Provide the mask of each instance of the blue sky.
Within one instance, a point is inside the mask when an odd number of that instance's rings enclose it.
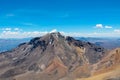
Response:
[[[49,32],[53,30],[54,31],[58,30],[57,31],[61,32],[66,35],[75,36],[95,37],[119,37],[120,33],[120,4],[119,6],[120,0],[0,0],[0,38],[18,38],[31,37],[40,36]]]

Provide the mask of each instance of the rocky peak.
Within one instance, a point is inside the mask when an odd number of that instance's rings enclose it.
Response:
[[[28,42],[28,44],[33,46],[33,48],[35,48],[39,46],[41,47],[47,47],[49,45],[53,44],[53,45],[58,44],[59,42],[62,42],[63,40],[65,40],[65,37],[61,35],[61,33],[58,32],[52,32],[52,33],[49,33],[41,37],[37,37],[30,40],[30,42]],[[61,41],[62,40],[62,41]]]
[[[68,41],[73,42],[75,39],[73,37],[67,36],[66,39]]]
[[[60,32],[52,32],[54,33],[49,33],[44,36],[43,35],[43,39],[49,39],[47,40],[52,39],[56,39],[57,40],[61,38],[64,38],[64,36],[62,36]]]
[[[8,61],[13,69],[10,69],[5,72],[2,76],[7,77],[9,77],[8,78],[12,76],[12,77],[17,75],[25,73],[25,71],[27,72],[31,71],[40,72],[42,75],[42,72],[46,72],[47,75],[49,71],[52,74],[50,75],[55,75],[53,74],[60,76],[60,77],[67,75],[68,71],[69,73],[73,73],[77,68],[79,68],[84,65],[88,64],[92,64],[96,63],[103,58],[104,54],[104,50],[103,48],[99,48],[102,49],[98,51],[99,47],[97,47],[93,44],[87,42],[83,42],[75,39],[71,37],[65,37],[58,32],[51,32],[53,33],[49,33],[41,37],[37,37],[30,40],[30,42],[26,43],[23,44],[19,46],[11,52],[6,53],[7,55],[12,56],[9,61]],[[77,74],[77,75],[82,72],[80,70]],[[7,74],[10,73],[12,74]],[[49,79],[44,79],[47,80]],[[63,74],[64,72],[64,75]]]

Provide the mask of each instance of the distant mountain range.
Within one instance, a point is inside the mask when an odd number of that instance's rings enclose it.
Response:
[[[120,47],[120,38],[97,38],[87,37],[89,38],[83,37],[75,37],[75,39],[76,39],[89,42],[93,43],[99,46],[101,46],[107,49],[114,49],[118,47]]]
[[[9,51],[3,52],[0,55],[0,80],[120,80],[120,75],[119,77],[120,71],[120,48],[117,48],[113,50],[108,50],[103,47],[100,46],[87,41],[79,40],[74,39],[73,37],[67,36],[66,37],[62,35],[58,32],[53,32],[55,33],[49,33],[41,37],[37,37],[32,39],[28,42],[20,44],[15,48]],[[99,76],[99,77],[100,78],[96,78],[96,76]],[[103,75],[102,78],[100,76]]]
[[[75,37],[75,39],[79,40],[93,43],[99,46],[101,46],[107,49],[114,49],[118,47],[120,47],[120,38],[100,38],[86,37]],[[10,50],[18,46],[19,44],[30,41],[30,39],[33,39],[31,38],[24,38],[22,39],[0,39],[0,52],[2,52]]]
[[[0,39],[0,52],[2,52],[10,50],[16,47],[20,44],[26,42],[27,42],[32,38],[26,38],[22,39]]]

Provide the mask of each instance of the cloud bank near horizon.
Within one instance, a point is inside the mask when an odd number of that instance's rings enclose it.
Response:
[[[59,32],[64,35],[66,36],[79,37],[118,37],[120,34],[120,29],[114,29],[113,32],[108,33],[110,32],[107,33],[101,32],[85,33],[75,32],[71,32],[57,31],[57,29],[54,29],[50,31],[28,31],[28,32],[23,30],[19,28],[1,28],[0,31],[1,29],[0,38],[22,38],[37,37],[42,36],[48,33]],[[110,29],[113,27],[109,26],[105,26],[104,28],[102,24],[97,24],[96,27],[99,28],[103,28]]]

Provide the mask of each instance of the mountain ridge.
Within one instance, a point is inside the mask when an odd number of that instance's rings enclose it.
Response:
[[[59,32],[54,32],[56,33],[49,33],[41,37],[37,37],[30,40],[29,42],[21,44],[16,48],[11,51],[7,52],[4,52],[4,54],[1,54],[0,57],[2,57],[0,63],[0,71],[2,68],[3,72],[1,73],[0,74],[1,75],[0,78],[3,79],[10,79],[11,77],[11,80],[14,79],[18,80],[22,78],[24,80],[28,80],[30,79],[28,76],[32,74],[32,73],[36,73],[31,78],[33,77],[36,78],[32,80],[40,80],[38,79],[47,80],[58,80],[64,77],[71,79],[78,78],[87,77],[91,76],[92,66],[93,65],[102,60],[107,54],[106,55],[107,50],[102,47],[98,46],[95,45],[89,42],[85,42],[77,40],[74,39],[74,38],[67,36],[66,37],[61,35]],[[27,74],[24,79],[18,75],[22,75],[23,74]],[[39,79],[38,76],[37,76],[39,73]],[[8,66],[9,64],[9,68]],[[5,64],[2,64],[3,63]]]

